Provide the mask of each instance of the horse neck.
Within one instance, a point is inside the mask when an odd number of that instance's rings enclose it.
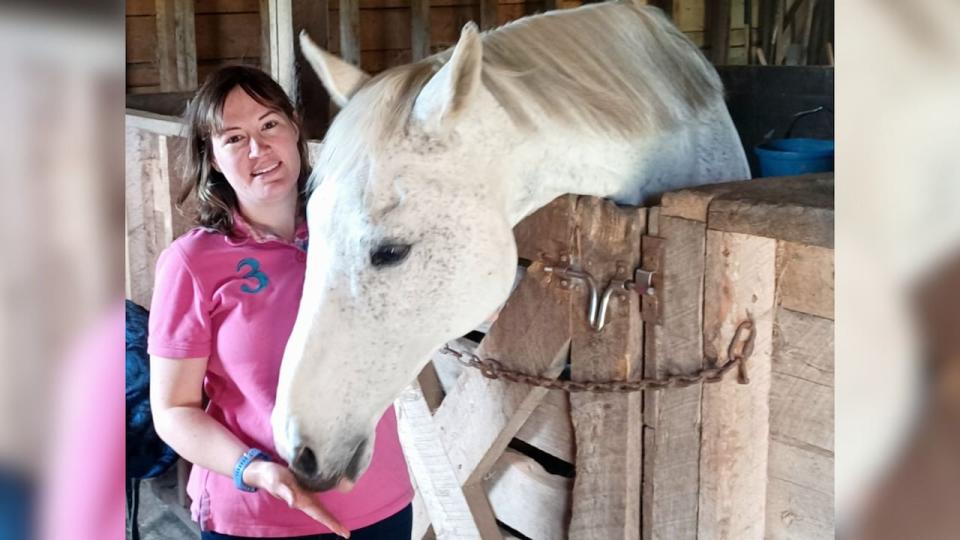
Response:
[[[522,143],[514,147],[510,155],[515,170],[508,174],[507,199],[508,219],[514,225],[528,215],[560,196],[568,193],[618,199],[622,202],[635,202],[621,196],[637,182],[636,167],[638,156],[643,155],[644,145],[642,141],[629,141],[618,142],[584,133],[576,133],[569,129],[541,130],[525,136]]]

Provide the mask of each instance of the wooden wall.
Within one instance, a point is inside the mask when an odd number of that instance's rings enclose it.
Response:
[[[197,78],[200,82],[213,69],[227,63],[242,63],[261,67],[261,17],[259,0],[198,0],[194,3],[197,69]],[[411,60],[410,0],[360,0],[360,42],[362,68],[373,73]],[[148,93],[161,91],[157,31],[157,0],[127,0],[126,11],[127,93]],[[432,0],[430,11],[431,51],[441,50],[455,43],[461,28],[468,20],[480,21],[480,0]],[[680,0],[672,2],[649,2],[667,7],[680,29],[705,50],[709,52],[708,7],[715,0]],[[744,15],[745,0],[729,0],[730,20],[728,64],[747,64],[747,40],[751,34],[756,41],[759,0],[752,0],[753,22],[748,30]],[[545,10],[545,6],[577,7],[582,0],[499,0],[496,10],[497,25]],[[330,0],[330,23],[329,50],[339,52],[339,0]]]
[[[194,5],[195,19],[197,74],[199,81],[216,68],[229,63],[241,63],[259,67],[261,51],[259,37],[260,17],[258,0],[195,0]],[[126,85],[129,93],[160,92],[160,75],[158,55],[156,0],[126,0],[126,36],[127,72]]]

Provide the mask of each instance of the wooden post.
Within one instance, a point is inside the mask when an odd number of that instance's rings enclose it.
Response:
[[[480,24],[481,30],[487,30],[497,26],[497,11],[499,0],[480,0]],[[544,9],[547,10],[551,9],[545,5]]]
[[[268,8],[268,21],[262,31],[271,47],[268,55],[270,59],[270,73],[284,89],[295,103],[301,115],[301,121],[309,139],[320,139],[326,131],[329,115],[329,98],[317,76],[303,57],[299,44],[299,33],[305,30],[320,47],[328,48],[329,28],[328,0],[261,0],[261,9]]]
[[[158,45],[158,60],[161,91],[194,90],[197,86],[196,41],[194,19],[194,2],[187,0],[156,0],[157,41]]]
[[[718,383],[705,385],[703,390],[698,529],[699,538],[759,540],[764,538],[770,415],[769,409],[771,361],[776,275],[776,240],[744,234],[708,230],[704,302],[704,348],[706,357],[716,358],[720,365],[727,361],[728,346],[739,324],[748,319],[753,321],[755,334],[752,354],[747,365],[749,384],[741,385],[733,375]]]
[[[418,61],[430,55],[430,0],[411,0],[411,52],[413,61]]]
[[[424,503],[435,533],[440,538],[481,538],[480,530],[452,465],[444,451],[441,436],[433,421],[428,404],[418,383],[409,386],[397,401],[398,427],[406,459],[417,484],[418,492]]]
[[[707,5],[707,33],[709,37],[710,49],[710,58],[714,65],[723,65],[727,63],[729,48],[729,40],[731,17],[731,7],[730,0],[708,0]]]
[[[361,66],[361,58],[360,35],[359,27],[360,23],[360,0],[339,0],[340,45],[341,55],[342,59],[356,66]]]
[[[574,486],[570,535],[577,538],[613,538],[636,539],[640,538],[642,446],[642,395],[635,392],[627,394],[605,394],[577,393],[570,395],[571,415],[576,437],[577,471]],[[606,328],[599,332],[592,329],[586,319],[587,294],[585,285],[569,282],[575,294],[571,354],[571,380],[628,380],[641,378],[643,333],[638,295],[624,291],[612,296],[608,311]],[[574,262],[593,276],[599,286],[606,287],[613,279],[630,280],[641,259],[640,248],[646,220],[645,209],[621,209],[609,201],[584,197],[578,201],[577,219],[579,234]]]
[[[647,393],[645,397],[644,425],[643,539],[658,539],[695,540],[697,536],[700,443],[701,385]],[[701,220],[687,219],[666,214],[678,212],[666,196],[658,223],[650,225],[652,235],[663,238],[663,285],[658,293],[661,304],[662,320],[660,324],[647,324],[647,339],[645,351],[645,376],[653,378],[663,378],[671,374],[695,373],[702,368],[702,311],[706,216]]]

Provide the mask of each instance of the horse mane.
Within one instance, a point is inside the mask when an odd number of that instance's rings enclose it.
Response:
[[[574,126],[602,133],[633,137],[672,129],[692,121],[702,111],[716,104],[722,97],[722,85],[714,68],[698,49],[656,8],[627,1],[596,4],[523,18],[483,34],[482,82],[518,127],[533,130],[546,125]],[[451,58],[453,47],[415,63],[391,68],[370,79],[351,99],[352,106],[340,112],[349,116],[334,123],[326,140],[337,141],[337,148],[324,148],[318,170],[331,163],[349,164],[364,156],[363,148],[381,144],[404,130],[416,99],[430,78]]]
[[[715,70],[695,45],[670,22],[659,9],[627,2],[588,5],[578,9],[556,11],[515,21],[483,36],[483,83],[517,124],[534,127],[548,121],[628,135],[641,135],[656,130],[668,129],[686,121],[722,97],[722,85]]]

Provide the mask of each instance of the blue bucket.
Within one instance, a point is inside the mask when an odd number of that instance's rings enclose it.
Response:
[[[808,173],[834,171],[834,140],[799,138],[785,138],[783,139],[772,139],[754,148],[759,163],[760,173],[762,177],[798,175]]]

